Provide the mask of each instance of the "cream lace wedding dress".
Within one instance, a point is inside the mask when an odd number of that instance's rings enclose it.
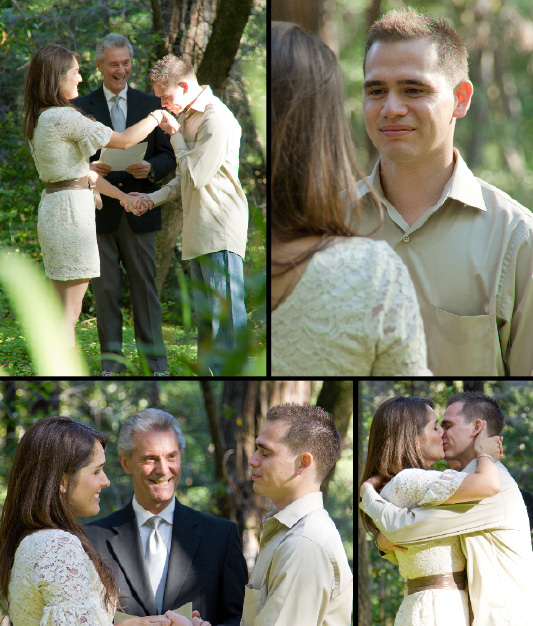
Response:
[[[84,551],[78,538],[71,534],[62,530],[50,529],[38,531],[24,538],[16,551],[9,586],[9,616],[14,626],[110,626],[113,621],[113,612],[107,612],[103,604],[103,586],[92,562]]]
[[[399,507],[412,509],[416,507],[435,506],[443,503],[456,492],[463,480],[468,474],[451,470],[441,472],[418,469],[405,469],[387,483],[381,492],[383,498]],[[467,591],[448,589],[429,589],[405,596],[397,615],[394,626],[469,626],[469,611]],[[399,565],[400,576],[409,579],[463,571],[467,563],[460,545],[459,536],[448,537],[422,545],[410,546],[406,552],[396,551],[388,554],[389,560]]]
[[[330,246],[314,255],[291,294],[271,313],[272,375],[392,375],[432,375],[427,368],[426,346],[422,322],[414,288],[406,268],[398,256],[386,242],[359,237],[341,238]]]
[[[100,263],[96,235],[94,198],[91,190],[82,190],[63,190],[52,193],[43,192],[38,213],[38,234],[46,274],[49,278],[62,281],[100,276]],[[72,107],[51,107],[41,113],[30,145],[40,179],[44,182],[58,182],[87,176],[90,170],[89,159],[98,149],[108,144],[114,130],[84,116]]]

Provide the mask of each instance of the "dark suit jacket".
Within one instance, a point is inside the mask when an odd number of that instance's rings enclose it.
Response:
[[[160,128],[156,128],[144,141],[148,142],[145,159],[154,166],[156,182],[160,180],[177,167],[173,150],[169,138]],[[132,88],[128,86],[127,96],[128,98],[126,127],[131,126],[143,119],[152,111],[161,108],[161,103],[159,98]],[[85,96],[75,98],[72,103],[85,112],[94,116],[96,120],[112,128],[109,109],[102,87]],[[118,226],[119,220],[124,210],[117,199],[102,195],[104,209],[96,211],[96,227],[99,234],[112,233]],[[126,172],[110,172],[105,178],[111,183],[127,193],[132,191],[149,193],[161,188],[157,183],[149,183],[148,179],[136,179],[130,174]],[[161,211],[159,206],[139,217],[127,212],[126,216],[134,232],[144,232],[157,230],[161,229]],[[100,150],[90,160],[99,160]]]
[[[241,620],[245,588],[248,576],[236,525],[230,521],[203,514],[183,505],[176,499],[168,573],[163,603],[163,613],[191,601],[194,610],[198,610],[202,618],[215,626],[238,626]],[[143,554],[140,535],[132,503],[122,509],[85,527],[86,532],[99,554],[111,563],[117,576],[121,595],[129,597],[121,600],[124,611],[131,615],[141,616],[156,615],[157,610]]]

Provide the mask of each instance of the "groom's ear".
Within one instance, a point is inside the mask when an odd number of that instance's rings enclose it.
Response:
[[[473,437],[477,436],[480,431],[482,430],[484,423],[485,422],[481,419],[475,419],[474,422],[474,431],[472,437]]]

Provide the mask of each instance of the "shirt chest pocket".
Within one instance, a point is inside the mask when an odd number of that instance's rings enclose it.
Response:
[[[249,586],[251,585],[246,585],[245,590],[245,595],[243,609],[243,626],[253,626],[256,618],[259,615],[265,604],[267,596],[267,589],[265,585],[260,589],[254,589]]]
[[[469,376],[476,375],[505,375],[505,370],[502,357],[496,319],[494,315],[459,316],[451,313],[427,303],[420,302],[420,307],[423,319],[428,351],[428,365],[435,375]]]

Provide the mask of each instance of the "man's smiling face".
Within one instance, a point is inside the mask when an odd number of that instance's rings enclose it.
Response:
[[[104,48],[103,52],[104,58],[95,62],[97,66],[104,78],[104,85],[112,92],[116,95],[120,93],[125,87],[130,76],[132,60],[128,47],[121,48]]]
[[[180,481],[181,473],[181,460],[177,437],[173,430],[166,431],[151,431],[147,433],[135,433],[132,437],[135,447],[133,453],[128,457],[121,455],[120,460],[126,474],[131,475],[137,501],[143,508],[156,514],[163,510],[171,501]]]
[[[437,157],[452,149],[456,101],[453,87],[438,65],[438,52],[435,44],[427,38],[389,43],[376,42],[371,46],[366,59],[363,107],[367,131],[373,143],[380,152],[382,157],[398,164],[403,163],[413,164],[426,162],[428,158]]]

